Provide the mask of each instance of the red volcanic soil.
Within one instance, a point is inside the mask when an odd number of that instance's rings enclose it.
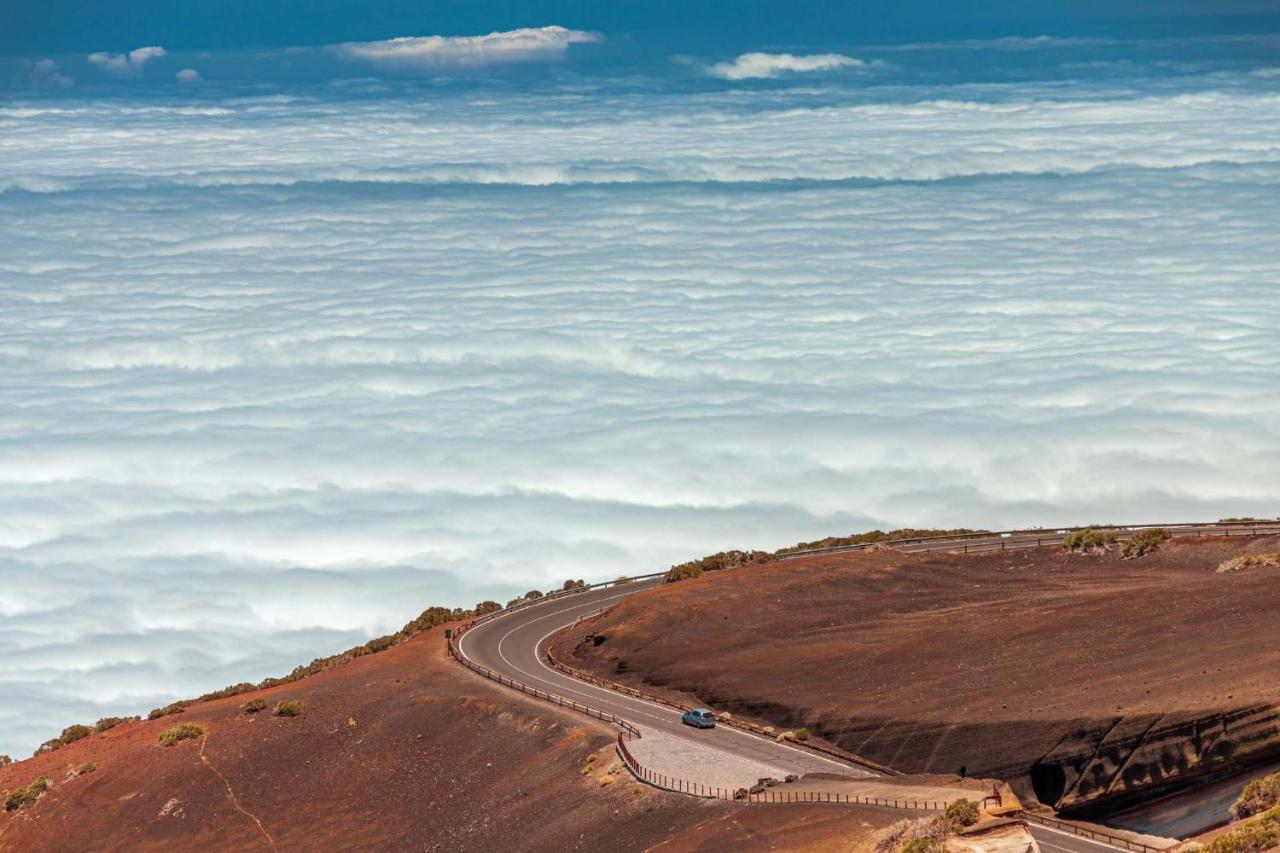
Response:
[[[0,811],[0,851],[163,850],[553,850],[644,849],[738,806],[640,790],[626,775],[603,787],[599,778],[614,758],[610,728],[488,683],[447,659],[439,628],[400,645],[288,685],[189,707],[184,713],[149,722],[130,723],[0,770],[0,790],[22,787],[43,774],[53,786],[35,803],[16,811]],[[208,736],[164,747],[157,742],[161,732],[177,723],[199,723]],[[270,710],[282,697],[304,701],[304,714],[295,718],[272,717]],[[238,705],[259,695],[270,703],[267,711],[247,716]],[[579,772],[589,752],[599,754],[598,771],[586,777]],[[88,761],[97,763],[97,771],[72,778],[70,771]]]
[[[1257,567],[1223,575],[1214,571],[1223,561],[1243,554],[1280,551],[1280,537],[1170,541],[1143,559],[1074,555],[1057,548],[970,555],[903,553],[887,550],[781,562],[705,575],[628,598],[600,617],[571,628],[554,639],[558,656],[606,677],[782,727],[805,726],[841,747],[909,772],[966,772],[1009,780],[1022,797],[1060,806],[1117,802],[1157,786],[1244,764],[1280,750],[1280,569]]]

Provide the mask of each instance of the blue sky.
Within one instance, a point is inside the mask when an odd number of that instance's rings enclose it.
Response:
[[[1277,4],[1255,0],[1057,0],[1053,2],[1017,0],[868,0],[861,2],[808,1],[739,3],[722,0],[680,0],[613,2],[546,0],[499,2],[396,2],[361,0],[222,0],[124,0],[108,3],[79,0],[13,0],[6,13],[11,25],[0,29],[0,52],[10,55],[52,54],[127,49],[146,42],[184,50],[306,46],[420,34],[466,35],[556,23],[566,27],[610,33],[621,43],[632,39],[649,49],[660,44],[674,49],[741,50],[768,44],[832,45],[871,44],[1035,34],[1152,37],[1264,32],[1274,28]]]
[[[63,94],[70,79],[83,91],[120,90],[123,76],[133,94],[162,83],[173,84],[176,72],[188,69],[206,83],[298,86],[360,72],[325,48],[336,44],[428,36],[467,37],[520,29],[555,26],[598,36],[592,41],[579,41],[556,63],[526,63],[516,70],[490,67],[488,74],[531,82],[551,73],[620,78],[641,73],[666,86],[707,82],[682,72],[672,58],[721,59],[749,51],[830,53],[893,51],[897,70],[950,83],[961,76],[1045,76],[1052,53],[968,49],[902,53],[902,46],[1051,37],[1067,49],[1100,57],[1132,53],[1165,60],[1266,63],[1276,52],[1275,42],[1222,38],[1276,34],[1280,4],[1261,0],[1073,2],[920,2],[806,0],[743,4],[704,0],[672,2],[354,2],[350,0],[291,0],[287,2],[169,2],[165,0],[126,0],[116,3],[18,0],[7,5],[0,31],[0,81],[8,78],[10,92],[43,88],[45,94]],[[138,48],[165,50],[155,61],[122,68],[89,61],[90,55],[127,55]],[[32,86],[32,65],[56,62],[57,71],[35,76],[61,85]],[[374,69],[377,76],[422,77],[424,68]],[[476,83],[474,67],[461,74]]]
[[[1238,3],[728,4],[344,4],[8,3],[0,27],[0,677],[0,753],[24,754],[62,727],[269,675],[397,628],[430,604],[466,605],[564,581],[643,572],[726,547],[771,547],[879,526],[1005,526],[1206,519],[1280,513],[1280,338],[1280,65],[1274,5]]]

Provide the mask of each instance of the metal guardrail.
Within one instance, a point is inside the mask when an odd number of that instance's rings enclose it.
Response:
[[[1067,534],[1092,529],[1107,530],[1117,534],[1118,539],[1124,540],[1146,529],[1164,529],[1170,533],[1171,538],[1184,538],[1207,535],[1259,535],[1280,533],[1280,520],[1256,520],[1258,521],[1115,525],[1092,525],[1072,527],[1022,529],[884,540],[879,542],[838,545],[776,553],[779,560],[791,560],[805,557],[877,549],[875,548],[925,545],[912,551],[917,552],[948,550],[970,553],[999,550],[1013,550],[1061,543]],[[938,543],[936,547],[929,546],[934,542]]]
[[[448,654],[465,667],[488,679],[526,694],[619,726],[628,735],[636,738],[640,737],[640,732],[632,723],[616,715],[522,683],[475,663],[462,654],[455,642],[476,623],[470,623],[452,635],[447,641]]]
[[[819,803],[871,805],[897,809],[923,811],[944,811],[952,801],[876,798],[836,792],[765,790],[753,793],[747,788],[725,788],[693,782],[653,771],[640,764],[628,747],[620,733],[617,740],[617,751],[624,765],[639,780],[663,790],[708,799],[736,800],[751,803]]]
[[[547,649],[544,654],[550,666],[568,676],[618,693],[658,704],[683,712],[694,708],[636,688],[596,676],[562,663]],[[792,745],[890,776],[902,775],[900,771],[853,754],[802,741],[789,741]],[[718,718],[718,724],[725,725],[769,739],[774,739],[776,733],[758,725],[735,719]]]
[[[660,774],[643,767],[626,746],[626,739],[640,739],[640,729],[621,717],[530,686],[480,666],[462,655],[455,643],[468,629],[530,606],[601,588],[624,585],[665,575],[663,571],[561,590],[480,616],[455,633],[447,642],[450,657],[486,678],[530,695],[619,726],[617,745],[619,757],[637,779],[668,791],[706,798],[743,799],[751,803],[786,803],[807,802],[861,804],[913,810],[936,811],[946,809],[948,802],[888,799],[827,792],[762,791],[753,793],[710,786]],[[1145,529],[1162,528],[1174,539],[1208,535],[1256,535],[1280,533],[1280,521],[1260,521],[1067,527],[1063,528],[997,531],[982,533],[911,538],[795,551],[777,555],[780,560],[904,545],[927,545],[916,551],[955,550],[958,542],[963,553],[1030,548],[1060,543],[1071,533],[1096,528],[1116,533],[1117,539],[1124,540]],[[1164,849],[1065,821],[1024,811],[1016,814],[1030,822],[1139,853],[1163,853]],[[600,678],[559,663],[548,650],[547,659],[554,668],[570,676],[618,692],[684,711],[687,707],[652,694]],[[899,771],[850,754],[843,754],[814,745],[795,742],[800,746],[891,775],[901,775]],[[766,737],[771,734],[759,726],[734,720],[725,723]],[[936,541],[936,548],[927,544]]]
[[[616,586],[624,586],[636,582],[663,576],[668,572],[663,571],[621,578],[615,580],[577,586],[567,590],[555,590],[535,599],[527,599],[515,604],[476,618],[469,623],[472,627],[493,620],[535,605],[572,596],[597,589]]]
[[[1065,832],[1090,840],[1099,841],[1138,853],[1160,853],[1169,848],[1162,848],[1131,840],[1111,833],[1095,830],[1065,821],[1033,813],[1023,811],[1016,814],[1027,821]]]

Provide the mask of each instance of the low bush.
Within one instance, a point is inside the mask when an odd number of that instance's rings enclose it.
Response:
[[[957,829],[973,825],[979,819],[979,805],[974,801],[966,799],[960,799],[948,805],[944,813],[945,818],[951,826]]]
[[[47,778],[43,776],[39,776],[26,787],[4,792],[3,800],[5,809],[11,811],[20,809],[37,801],[42,794],[50,787]]]
[[[1261,853],[1280,846],[1280,807],[1273,807],[1260,818],[1244,824],[1236,829],[1213,840],[1207,847],[1208,853]]]
[[[1280,771],[1252,781],[1244,788],[1241,795],[1231,807],[1230,811],[1233,818],[1242,819],[1263,812],[1280,804]]]
[[[901,853],[944,853],[945,849],[943,842],[929,838],[920,838],[911,840],[902,846]]]
[[[1140,531],[1128,539],[1124,544],[1122,551],[1124,558],[1135,559],[1144,556],[1157,550],[1161,544],[1171,538],[1168,531],[1162,528],[1149,528]]]
[[[872,544],[894,540],[949,536],[959,536],[990,532],[985,530],[961,528],[955,529],[922,529],[905,528],[888,531],[875,530],[839,537],[829,537],[809,542],[801,542],[796,545],[778,550],[779,555],[798,551],[838,546]]]
[[[811,737],[810,731],[806,728],[800,728],[794,731],[794,736],[797,741],[806,741]]]
[[[201,737],[206,733],[206,729],[198,724],[182,723],[165,730],[159,737],[159,741],[163,746],[170,747],[183,740]]]
[[[96,763],[90,760],[83,763],[75,769],[75,774],[79,776],[94,772],[98,769]]]
[[[1219,565],[1215,572],[1221,574],[1230,573],[1246,569],[1261,568],[1273,568],[1280,567],[1280,553],[1262,553],[1264,554],[1247,555],[1226,561]]]
[[[1083,530],[1075,531],[1067,535],[1064,541],[1064,548],[1072,552],[1097,553],[1108,550],[1117,540],[1116,532],[1110,530],[1091,527]]]
[[[193,704],[195,700],[180,700],[166,706],[154,709],[150,711],[147,717],[149,721],[176,714],[183,713],[185,709],[188,705]]]
[[[276,705],[274,712],[275,716],[286,717],[296,717],[302,714],[304,705],[302,701],[298,700],[280,700]]]
[[[0,767],[3,767],[13,763],[13,759],[9,755],[5,754],[0,754]]]
[[[135,722],[141,719],[139,716],[128,716],[124,717],[108,717],[100,719],[93,727],[95,732],[101,733],[128,722]]]
[[[586,584],[584,580],[580,579],[568,579],[562,584],[561,591],[567,592],[586,588]]]
[[[874,850],[878,853],[891,853],[905,848],[918,842],[929,842],[940,846],[950,832],[950,828],[944,817],[940,815],[932,818],[903,819],[893,824],[880,832],[876,839]]]
[[[247,714],[254,714],[264,710],[267,706],[267,701],[260,697],[249,700],[240,706],[243,711]]]
[[[720,552],[695,560],[672,566],[666,574],[665,582],[674,582],[699,576],[704,572],[717,571],[762,564],[776,560],[775,556],[766,552],[730,550]]]
[[[665,583],[672,583],[687,579],[697,578],[703,574],[703,570],[695,564],[689,563],[671,567],[665,575]]]

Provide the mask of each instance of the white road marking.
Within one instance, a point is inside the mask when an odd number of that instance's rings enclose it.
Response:
[[[535,660],[547,672],[571,682],[574,687],[568,687],[562,682],[549,680],[519,667],[504,654],[503,645],[510,636],[524,627],[580,608],[598,605],[642,591],[636,588],[627,592],[562,608],[513,627],[499,638],[498,651],[500,658],[515,672],[546,685],[588,698],[592,696],[583,689],[596,691],[607,696],[611,702],[625,706],[629,703],[646,705],[669,715],[679,717],[681,712],[649,700],[620,693],[567,676],[549,667],[541,658],[539,650],[546,638],[572,623],[566,623],[550,630],[538,639],[533,650]],[[796,747],[724,725],[719,730],[749,739],[766,754],[771,750],[786,750],[807,761],[814,761],[837,768],[845,773],[853,769],[865,777],[875,775],[827,757],[810,753]],[[713,742],[703,739],[689,738],[678,728],[667,733],[715,747]],[[668,724],[671,717],[663,718],[637,711],[636,715]],[[459,642],[460,650],[472,632],[467,632]],[[570,697],[560,696],[564,700]]]
[[[1072,839],[1078,842],[1114,850],[1119,850],[1124,851],[1125,849],[1118,846],[1109,844],[1105,842],[1083,837],[1069,832],[1044,825],[1028,821],[1028,826],[1035,830],[1042,830],[1055,833]]]

